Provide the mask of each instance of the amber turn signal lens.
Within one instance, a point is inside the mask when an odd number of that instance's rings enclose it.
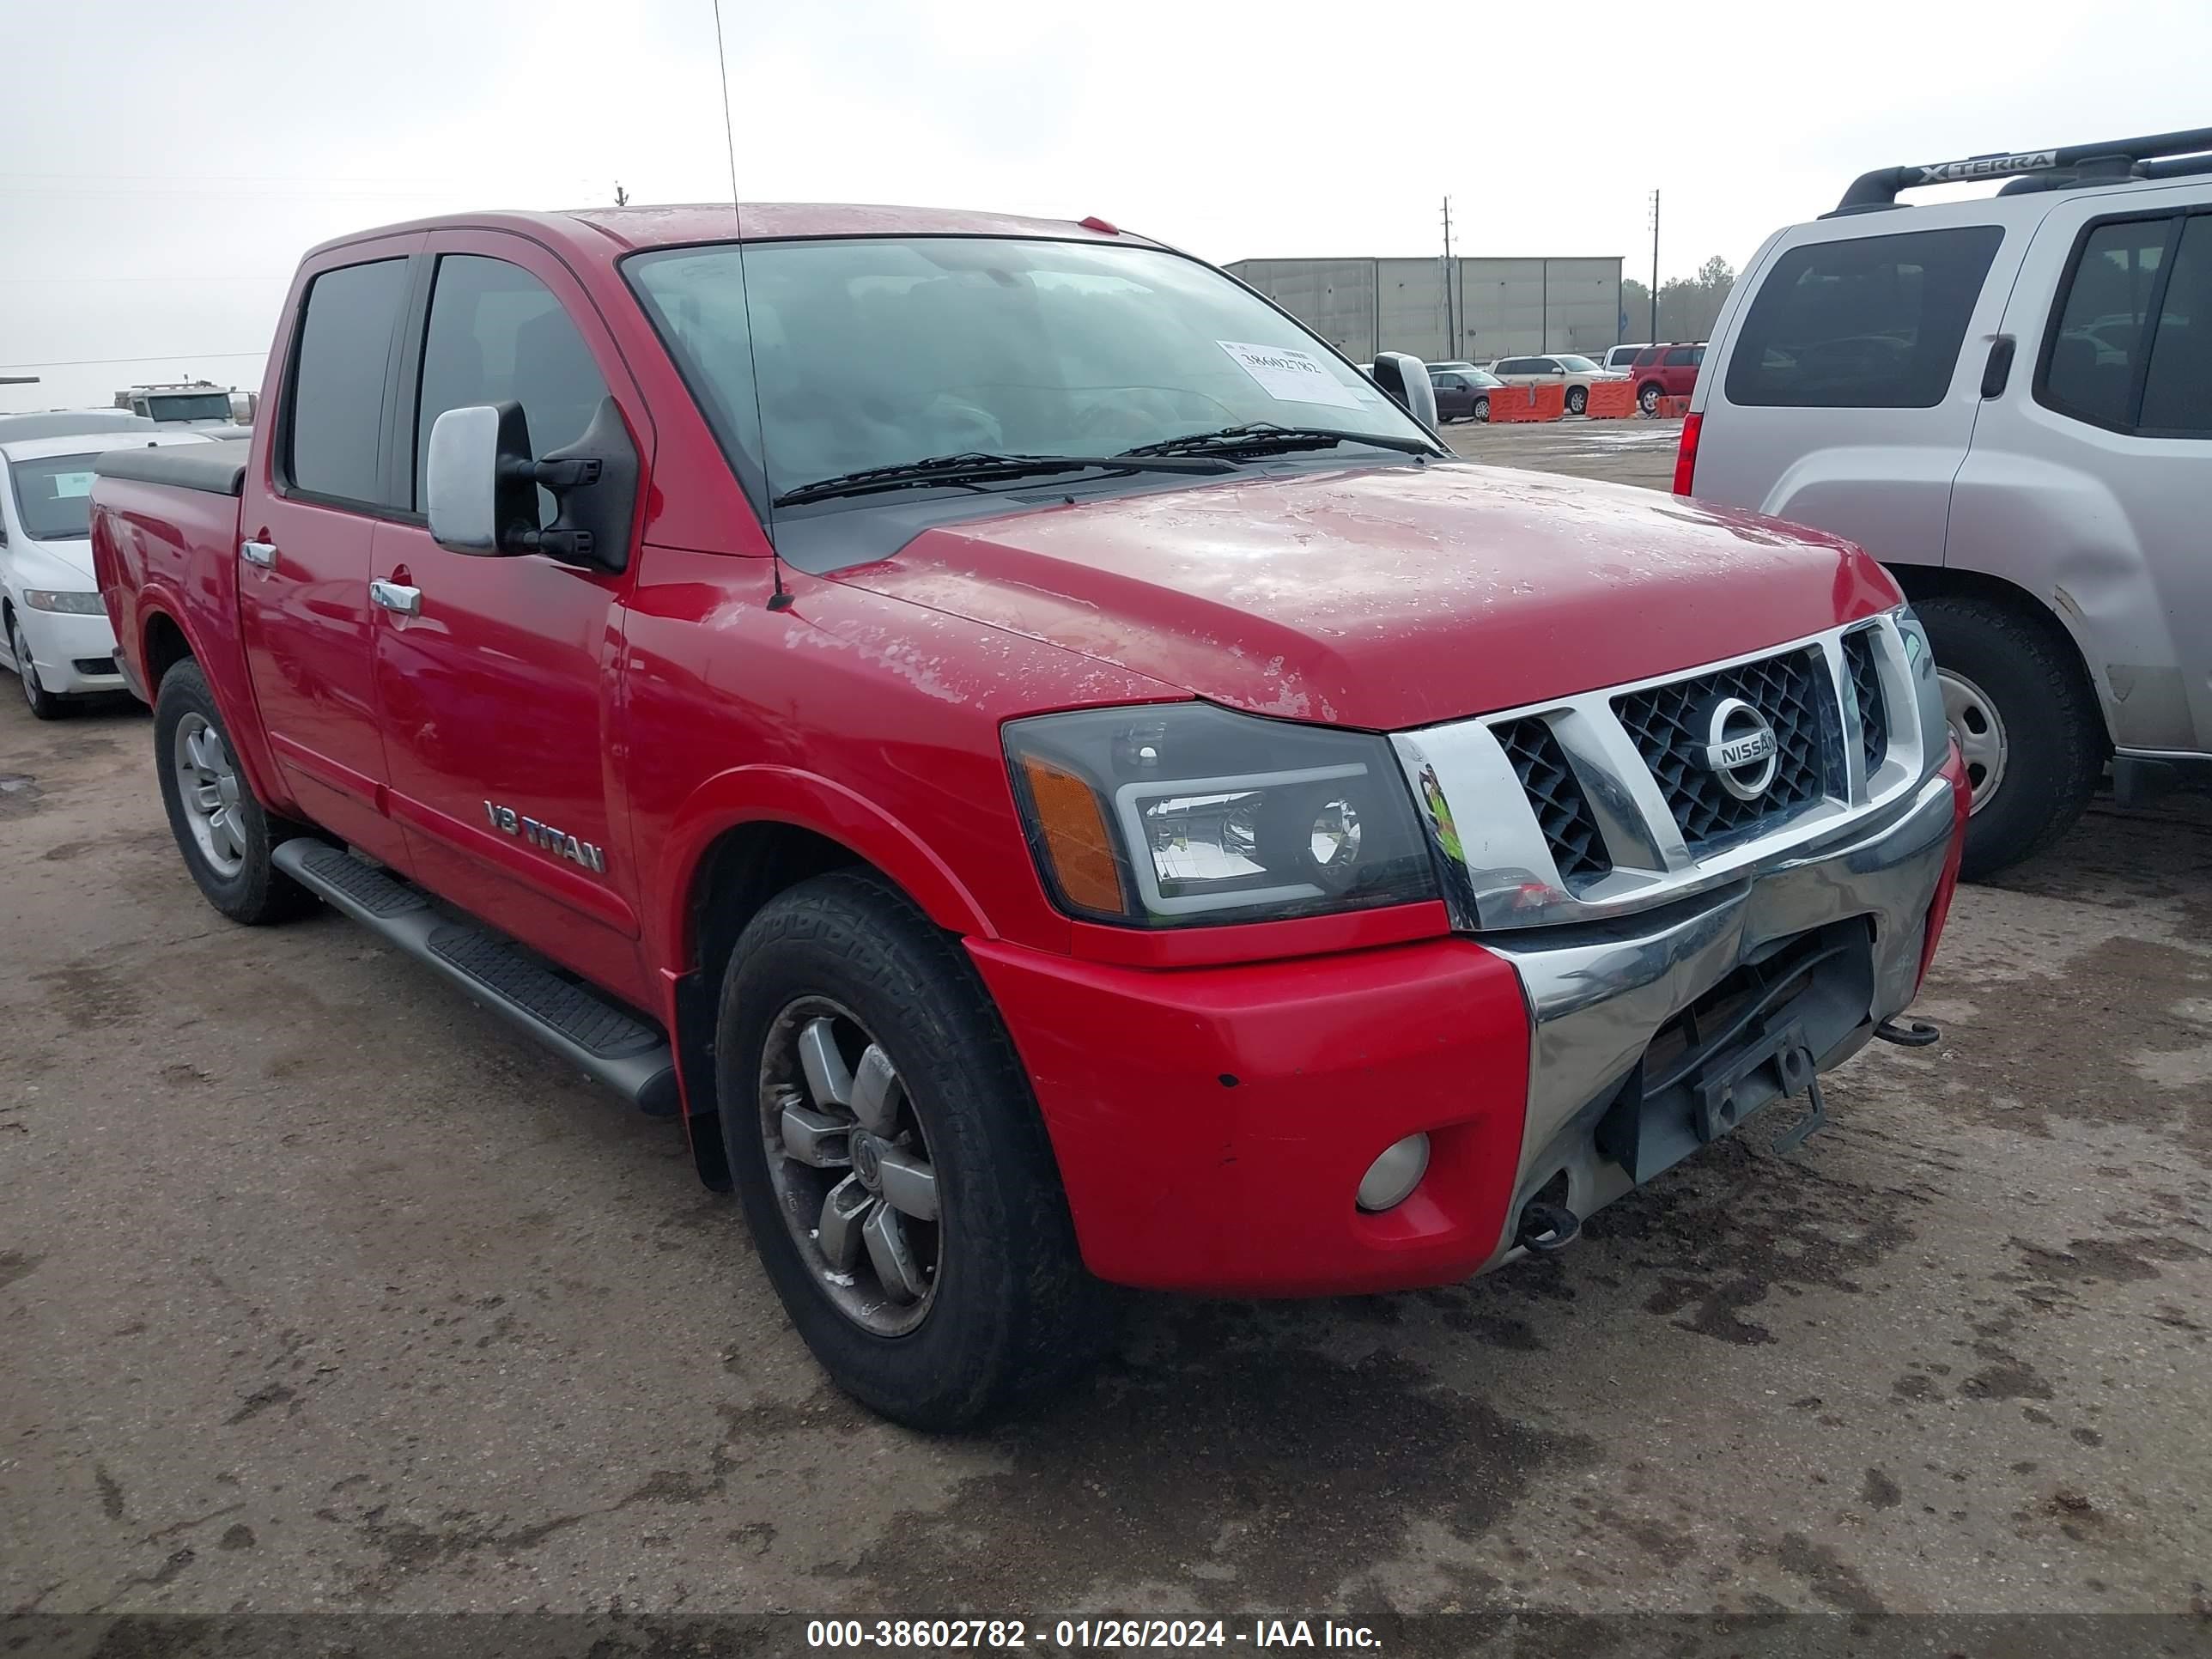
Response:
[[[1113,915],[1124,913],[1125,905],[1112,842],[1103,821],[1095,792],[1084,779],[1031,756],[1024,756],[1020,763],[1054,875],[1067,902],[1084,909]]]

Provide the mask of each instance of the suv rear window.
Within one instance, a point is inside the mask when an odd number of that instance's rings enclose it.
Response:
[[[1760,284],[1730,354],[1724,390],[1729,401],[1741,405],[1849,408],[1925,408],[1940,403],[1948,389],[1966,328],[2003,232],[1999,226],[1973,226],[1807,244],[1782,253]]]

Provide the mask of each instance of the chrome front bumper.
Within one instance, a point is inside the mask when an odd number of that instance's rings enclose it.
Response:
[[[1814,1057],[1826,1070],[1863,1047],[1875,1024],[1904,1010],[1916,994],[1928,912],[1939,884],[1957,818],[1953,784],[1939,774],[1924,779],[1903,805],[1813,850],[1774,854],[1740,880],[1647,914],[1556,929],[1499,929],[1474,935],[1517,969],[1534,1020],[1529,1091],[1515,1195],[1491,1266],[1515,1253],[1516,1223],[1526,1204],[1563,1173],[1567,1181],[1566,1206],[1581,1217],[1614,1200],[1635,1184],[1624,1167],[1596,1149],[1597,1125],[1663,1026],[1740,967],[1786,941],[1837,921],[1863,915],[1872,921],[1872,994],[1867,1018]]]

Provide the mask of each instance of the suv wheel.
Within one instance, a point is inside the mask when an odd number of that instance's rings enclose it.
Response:
[[[1565,409],[1568,413],[1577,415],[1584,414],[1588,399],[1587,389],[1580,386],[1572,386],[1568,389],[1565,397]]]
[[[715,1043],[720,1123],[737,1191],[765,1272],[800,1334],[836,1385],[889,1418],[927,1431],[961,1427],[1085,1368],[1107,1333],[1100,1286],[1085,1273],[1044,1125],[996,1011],[959,949],[897,891],[872,874],[845,870],[798,884],[765,904],[739,938],[723,982]]]
[[[1945,596],[1916,605],[1934,649],[1948,722],[1966,760],[1973,799],[1961,873],[1970,879],[1983,879],[2021,861],[2057,839],[2076,821],[2099,781],[2106,756],[2106,732],[2094,700],[2063,642],[2054,638],[2049,625],[1998,602]]]
[[[1656,382],[1646,382],[1638,389],[1638,400],[1639,408],[1644,415],[1650,416],[1656,413],[1662,396],[1662,388]]]
[[[21,690],[33,717],[44,721],[59,719],[67,710],[64,699],[46,690],[40,681],[27,637],[19,619],[10,611],[7,618],[9,649],[15,659]]]
[[[172,666],[161,680],[155,704],[154,734],[159,784],[172,830],[188,869],[210,903],[226,917],[246,925],[259,925],[287,919],[314,908],[314,896],[276,868],[270,857],[276,845],[304,831],[302,827],[267,814],[234,763],[229,737],[198,664],[186,658]]]

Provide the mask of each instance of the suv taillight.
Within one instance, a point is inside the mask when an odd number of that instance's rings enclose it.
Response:
[[[1702,416],[1693,412],[1686,416],[1680,438],[1673,483],[1673,494],[1688,497],[1692,492]]]

